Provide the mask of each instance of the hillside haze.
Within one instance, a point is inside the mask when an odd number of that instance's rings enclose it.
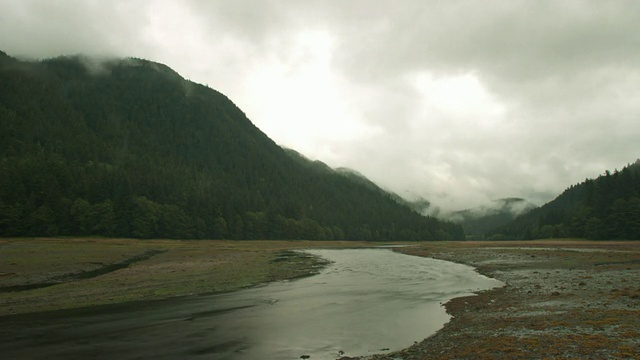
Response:
[[[430,202],[424,199],[419,199],[414,201],[410,201],[391,191],[382,188],[359,172],[350,168],[342,167],[334,169],[322,162],[317,160],[313,161],[293,149],[284,148],[285,152],[295,161],[306,168],[322,173],[330,173],[339,175],[355,183],[365,187],[372,191],[381,195],[392,199],[399,204],[409,208],[415,212],[427,216],[427,210],[430,206]]]
[[[463,228],[468,239],[485,239],[487,234],[496,229],[509,223],[519,216],[524,214],[538,207],[527,200],[520,198],[504,198],[492,201],[490,204],[477,207],[454,212],[446,215],[446,217],[455,223],[460,224]]]
[[[0,236],[94,235],[136,237],[258,239],[430,240],[464,238],[463,230],[457,225],[422,216],[385,194],[332,171],[322,171],[294,159],[251,123],[244,113],[222,94],[205,86],[186,80],[165,65],[139,59],[98,60],[81,57],[63,57],[39,61],[19,61],[0,52],[0,178]]]
[[[629,164],[621,170],[607,171],[595,179],[587,179],[582,183],[571,186],[553,200],[539,208],[534,209],[520,216],[513,221],[492,231],[491,237],[499,238],[532,239],[558,237],[572,237],[594,239],[640,239],[640,159],[633,164]]]

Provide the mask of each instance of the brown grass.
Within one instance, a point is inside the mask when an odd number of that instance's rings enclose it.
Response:
[[[0,316],[11,314],[62,309],[139,300],[147,300],[195,294],[231,291],[271,281],[295,278],[316,272],[317,259],[306,257],[290,257],[285,261],[273,261],[281,252],[296,249],[323,247],[359,247],[372,245],[358,242],[272,241],[191,241],[77,238],[65,239],[54,238],[2,239],[0,243]],[[102,268],[110,264],[123,262],[150,251],[161,252],[147,260],[134,263],[127,267],[92,278],[78,280],[73,276]],[[10,292],[3,290],[32,284],[36,289]],[[59,284],[40,288],[36,287],[53,281]]]

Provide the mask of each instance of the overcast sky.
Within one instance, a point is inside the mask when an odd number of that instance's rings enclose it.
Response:
[[[162,1],[0,0],[0,49],[13,56],[41,58],[80,53],[93,56],[140,57],[164,63],[189,79],[227,94],[261,130],[278,143],[335,167],[345,166],[357,170],[379,184],[408,198],[421,196],[446,210],[476,206],[501,197],[523,197],[540,205],[555,198],[565,187],[636,161],[640,156],[640,1],[516,1],[376,1],[318,1],[166,0]]]

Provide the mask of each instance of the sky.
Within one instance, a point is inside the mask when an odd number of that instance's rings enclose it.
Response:
[[[381,186],[411,200],[422,196],[444,212],[476,206],[504,197],[521,197],[542,206],[570,186],[640,159],[640,1],[531,1],[509,0],[476,1],[396,0],[254,0],[0,0],[0,49],[12,56],[37,59],[78,54],[99,57],[139,57],[166,64],[184,77],[223,92],[246,113],[250,120],[277,143],[334,167],[347,167],[358,171]]]

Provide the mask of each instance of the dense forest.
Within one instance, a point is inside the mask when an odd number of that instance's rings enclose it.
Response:
[[[640,159],[633,164],[625,166],[621,171],[607,172],[595,179],[587,179],[581,183],[570,187],[552,201],[519,217],[509,224],[494,231],[491,238],[498,239],[504,238],[531,239],[556,237],[573,237],[593,239],[640,239]]]
[[[221,93],[202,85],[186,80],[164,65],[140,59],[98,61],[82,57],[63,57],[39,61],[19,61],[0,52],[0,206],[0,236],[79,236],[92,235],[145,238],[248,239],[432,240],[464,238],[461,226],[420,215],[394,200],[391,195],[370,188],[330,170],[319,171],[294,159],[252,124],[242,111]]]

